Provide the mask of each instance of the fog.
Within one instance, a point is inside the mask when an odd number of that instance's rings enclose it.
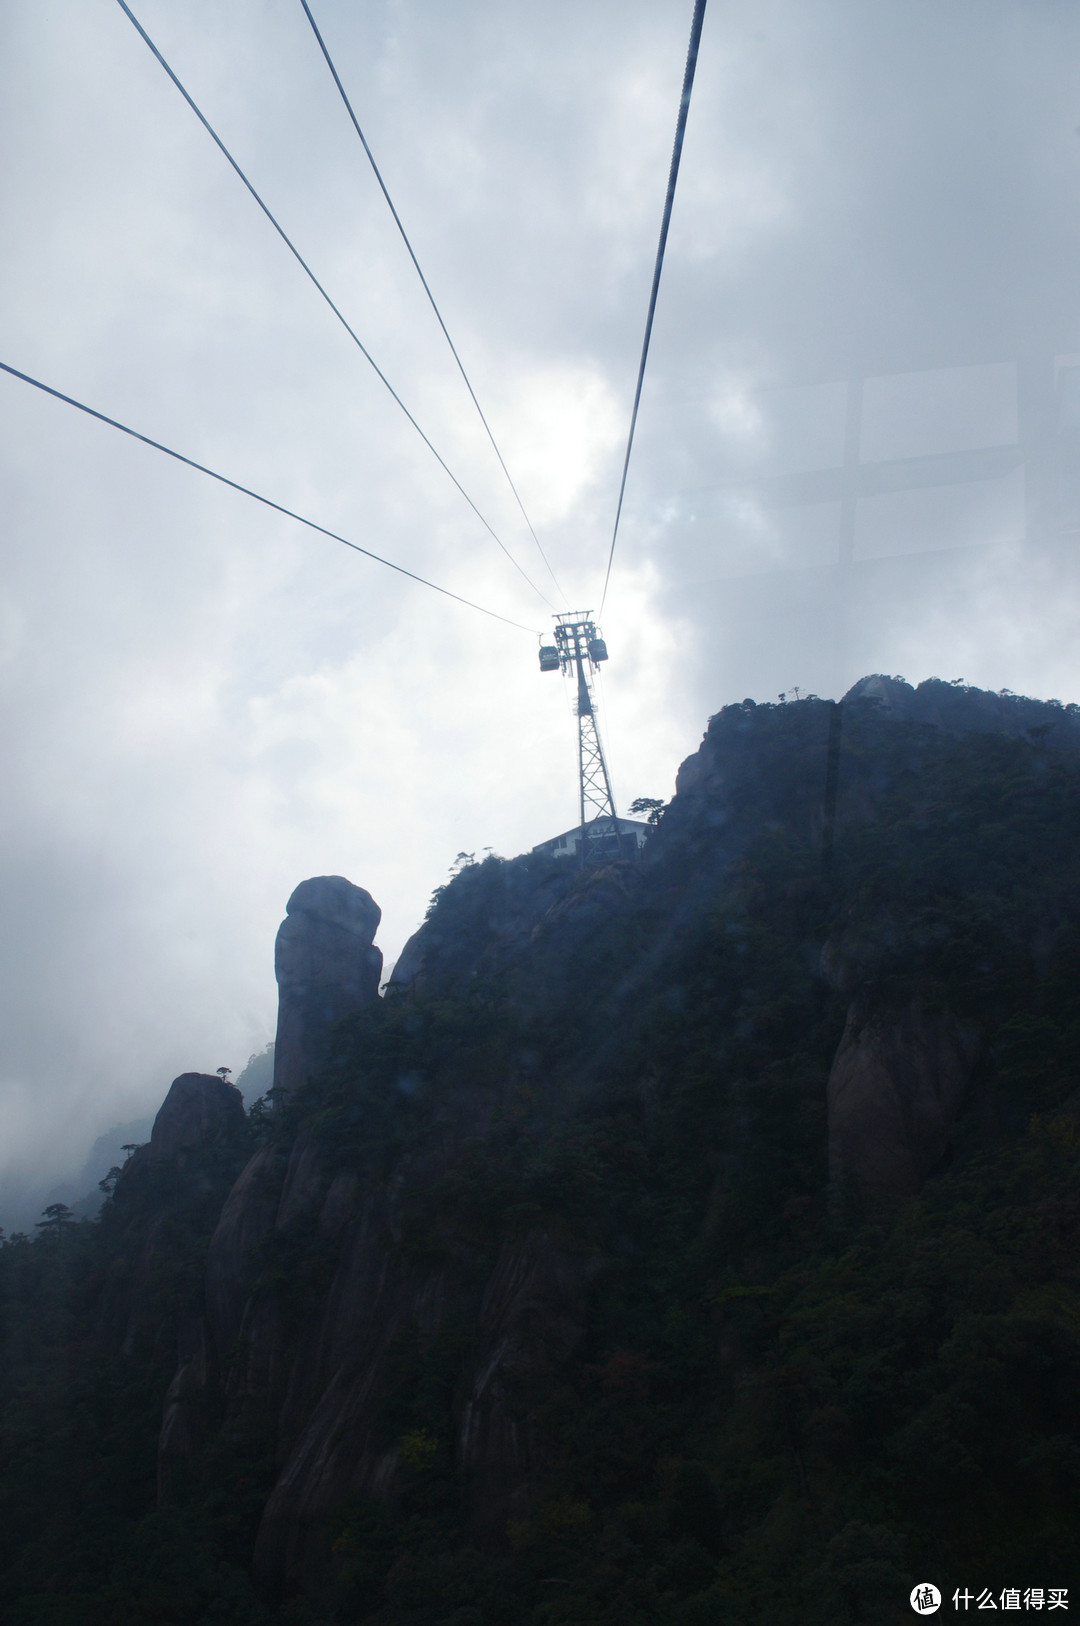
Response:
[[[459,852],[517,854],[576,820],[574,721],[560,679],[538,674],[535,639],[552,614],[493,543],[241,186],[113,0],[13,0],[2,12],[2,360],[529,630],[460,607],[5,376],[0,379],[4,567],[0,584],[4,839],[0,857],[0,1221],[26,1180],[49,1182],[80,1166],[96,1136],[154,1110],[176,1072],[242,1066],[274,1033],[273,937],[290,891],[305,875],[343,873],[378,899],[389,966]],[[708,10],[604,630],[603,723],[620,812],[635,795],[668,796],[710,713],[731,700],[803,689],[831,696],[873,670],[1074,699],[1080,517],[1080,15],[1061,0],[741,2]],[[570,607],[598,610],[683,72],[691,5],[322,0],[312,8]],[[297,3],[140,0],[138,16],[486,517],[535,582],[555,597]]]

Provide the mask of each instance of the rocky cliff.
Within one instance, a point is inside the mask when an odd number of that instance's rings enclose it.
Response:
[[[339,876],[312,878],[300,884],[290,896],[275,945],[275,973],[279,989],[279,1009],[274,1055],[274,1091],[281,1097],[296,1092],[330,1060],[335,1033],[342,1022],[377,995],[382,967],[382,953],[372,945],[382,912],[368,893]]]
[[[186,1072],[174,1080],[153,1123],[150,1140],[132,1153],[121,1171],[108,1206],[115,1251],[114,1268],[97,1304],[97,1324],[102,1341],[127,1356],[153,1349],[162,1335],[156,1305],[162,1286],[176,1267],[178,1237],[188,1229],[194,1217],[221,1207],[222,1184],[246,1140],[246,1119],[241,1092],[218,1076]]]
[[[440,893],[380,1000],[376,904],[341,876],[304,881],[290,898],[275,950],[280,1006],[273,1112],[248,1119],[220,1080],[182,1076],[106,1208],[93,1304],[99,1338],[122,1359],[146,1359],[168,1333],[178,1350],[158,1440],[160,1517],[192,1521],[200,1508],[236,1504],[234,1562],[251,1567],[264,1612],[301,1593],[319,1618],[411,1626],[535,1621],[884,1621],[935,1543],[967,1564],[1048,1551],[1068,1506],[1067,1462],[1080,1350],[1063,1304],[1073,1302],[1076,1050],[1080,1014],[1080,782],[1075,708],[872,677],[843,701],[728,706],[712,720],[642,858],[584,872],[536,854],[468,866]],[[1002,1460],[987,1455],[997,1428],[1027,1489],[1011,1535],[1001,1535]],[[973,1472],[945,1501],[942,1439]],[[1030,1296],[1037,1276],[1060,1297]]]
[[[387,1393],[397,1383],[401,1349],[411,1341],[436,1342],[455,1324],[477,1327],[476,1348],[459,1373],[460,1413],[454,1453],[475,1527],[504,1529],[507,1517],[526,1510],[530,1457],[528,1431],[506,1403],[513,1373],[564,1361],[581,1337],[590,1260],[542,1225],[505,1240],[495,1255],[449,1225],[419,1250],[408,1244],[430,1191],[453,1177],[463,1143],[489,1130],[513,1080],[482,1085],[470,1082],[441,1102],[439,1135],[421,1151],[399,1156],[386,1178],[374,1180],[342,1161],[332,1139],[309,1125],[274,1135],[251,1158],[230,1191],[208,1249],[202,1320],[185,1325],[179,1367],[168,1393],[159,1448],[161,1485],[174,1483],[177,1462],[197,1447],[207,1388],[221,1391],[224,1430],[269,1427],[283,1460],[261,1522],[254,1558],[259,1583],[270,1596],[313,1585],[329,1570],[329,1518],[346,1493],[394,1496],[402,1476],[402,1449],[382,1428]],[[317,1072],[331,1073],[347,1021],[376,999],[379,964],[370,946],[379,913],[367,894],[337,876],[305,882],[293,893],[277,939],[275,962],[281,993],[275,1083],[278,1115]],[[472,959],[524,941],[565,880],[549,874],[537,888],[518,888],[479,912],[480,941],[428,929],[429,977],[441,967],[454,978],[476,972]],[[296,1290],[265,1269],[276,1248],[297,1250],[319,1279],[301,1327],[289,1309]],[[355,1057],[336,1058],[348,1070]],[[394,1081],[407,1093],[408,1077]]]

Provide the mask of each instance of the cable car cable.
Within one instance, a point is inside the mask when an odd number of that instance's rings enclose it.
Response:
[[[327,46],[306,0],[299,0],[380,188],[440,327],[528,529],[560,597],[566,602],[566,596],[556,576],[524,506],[522,499],[512,478],[456,348],[400,218]]]
[[[145,444],[319,533],[410,579],[483,614],[515,628],[539,636],[537,629],[528,627],[459,595],[450,590],[382,557],[296,512],[120,422],[0,360],[0,370],[12,376]]]
[[[283,241],[433,455],[495,542],[537,595],[553,610],[550,601],[514,557],[453,473],[339,309],[234,158],[124,0],[117,0],[118,4]]]
[[[640,361],[614,525],[600,606],[602,614],[608,588],[627,480],[628,471],[643,383],[678,174],[691,94],[695,73],[706,0],[695,0],[694,10],[674,144]]]

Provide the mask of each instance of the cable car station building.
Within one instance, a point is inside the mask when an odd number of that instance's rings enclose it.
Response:
[[[590,822],[584,827],[579,825],[564,833],[536,845],[532,851],[559,858],[582,859],[588,854],[592,857],[610,859],[635,857],[644,845],[650,827],[644,822],[621,818],[604,817]]]

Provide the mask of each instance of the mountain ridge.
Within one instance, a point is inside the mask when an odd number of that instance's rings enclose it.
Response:
[[[99,1223],[78,1240],[98,1264],[72,1314],[87,1338],[156,1373],[159,1429],[156,1526],[238,1599],[232,1618],[401,1624],[901,1620],[921,1573],[1008,1579],[1076,1560],[1078,1424],[1077,1134],[1080,936],[1080,707],[875,676],[842,700],[728,705],[712,718],[641,858],[586,871],[535,853],[468,866],[437,893],[412,957],[417,972],[381,999],[364,932],[347,967],[330,955],[317,909],[287,913],[290,1018],[309,1037],[294,1075],[280,1046],[273,1108],[122,1175]],[[298,888],[336,917],[373,919],[371,898],[339,877]],[[210,1581],[182,1617],[211,1620]]]

